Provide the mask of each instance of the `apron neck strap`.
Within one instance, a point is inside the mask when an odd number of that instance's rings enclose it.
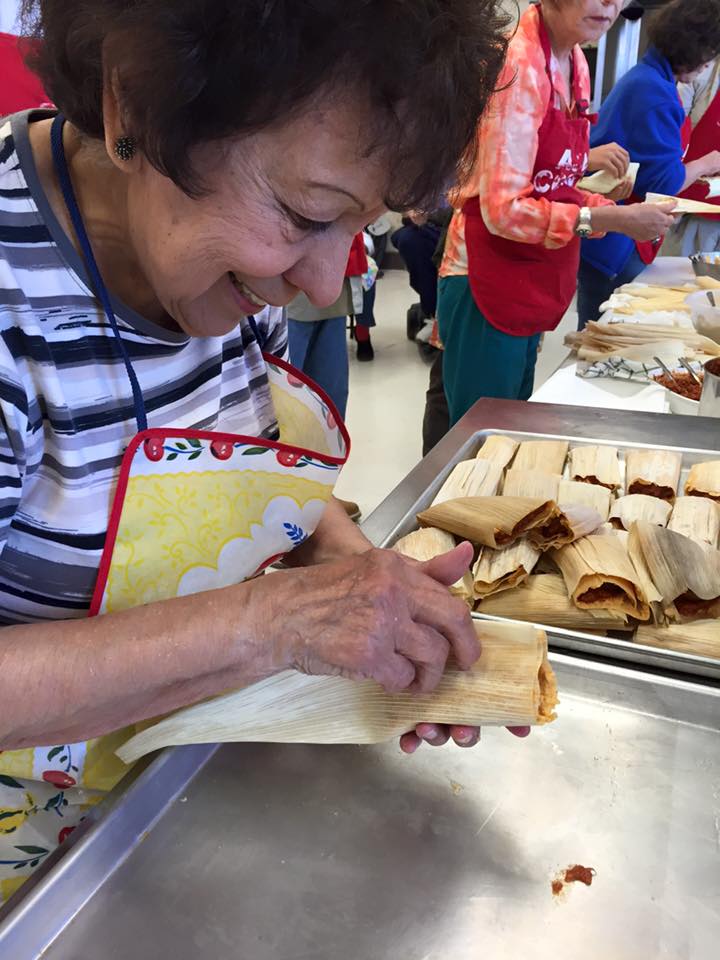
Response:
[[[132,390],[138,433],[148,428],[144,401],[141,389],[119,330],[109,294],[100,274],[82,218],[76,198],[67,164],[62,135],[65,118],[59,113],[53,120],[51,131],[51,146],[53,162],[60,184],[65,204],[76,234],[94,291],[101,303],[121,354]]]

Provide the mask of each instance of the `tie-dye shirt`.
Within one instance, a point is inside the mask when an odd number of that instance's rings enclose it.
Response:
[[[479,126],[479,152],[475,169],[461,191],[451,198],[455,211],[449,228],[440,276],[465,276],[468,272],[464,233],[465,218],[460,208],[468,198],[479,196],[484,221],[492,233],[518,242],[541,243],[549,249],[562,247],[572,240],[580,209],[577,205],[532,198],[532,178],[538,146],[538,133],[546,113],[551,96],[555,97],[555,106],[575,113],[571,90],[554,55],[551,60],[552,88],[547,74],[545,57],[540,37],[540,8],[533,6],[525,12],[510,43],[507,60],[498,87],[508,86],[493,97]],[[583,98],[590,100],[590,78],[588,65],[582,50],[577,45],[573,51],[573,67]],[[587,207],[607,205],[612,202],[599,195],[586,193]]]

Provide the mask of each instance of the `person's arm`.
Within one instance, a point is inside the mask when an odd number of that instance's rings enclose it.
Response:
[[[645,104],[638,102],[629,113],[627,120],[627,146],[632,160],[640,164],[635,186],[635,193],[642,198],[648,193],[657,193],[675,197],[687,185],[681,138],[681,126],[683,122],[683,111],[679,101],[669,109],[666,100],[658,103]]]
[[[329,562],[348,556],[365,552],[372,549],[373,545],[365,536],[359,526],[349,518],[344,507],[332,496],[314,533],[300,546],[287,555],[284,562],[287,567],[309,566]]]
[[[532,177],[538,149],[539,129],[546,112],[551,89],[544,67],[535,52],[527,62],[510,61],[504,72],[501,85],[515,76],[515,80],[494,97],[481,123],[478,160],[480,204],[485,224],[493,234],[519,242],[543,245],[551,249],[564,246],[573,240],[581,204],[555,202],[530,196],[533,191]],[[600,195],[584,193],[582,206],[599,207],[613,203]]]

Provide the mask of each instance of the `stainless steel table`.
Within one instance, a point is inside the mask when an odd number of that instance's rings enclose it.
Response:
[[[520,743],[501,730],[488,730],[477,750],[425,748],[409,759],[393,744],[372,748],[237,744],[219,748],[189,747],[167,751],[133,774],[74,838],[64,856],[47,866],[0,914],[0,957],[6,960],[152,960],[167,956],[236,960],[498,960],[522,956],[542,960],[580,956],[589,960],[710,960],[720,941],[720,688],[709,679],[690,680],[585,657],[554,654],[562,698],[560,720]],[[377,541],[385,540],[451,456],[493,417],[493,424],[528,430],[526,405],[482,404],[475,409],[369,520],[365,528]],[[622,438],[646,437],[675,423],[685,446],[708,447],[707,423],[640,415],[622,426]],[[550,888],[556,872],[576,862],[596,869],[591,888],[575,884],[556,898]],[[562,434],[577,428],[577,410],[542,409],[544,431]],[[616,437],[618,420],[590,411],[597,439]]]

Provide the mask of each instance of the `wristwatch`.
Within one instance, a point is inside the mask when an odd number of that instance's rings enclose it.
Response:
[[[590,208],[586,207],[582,207],[580,210],[579,217],[575,229],[576,235],[583,239],[590,238],[593,232],[592,219],[592,212]]]

